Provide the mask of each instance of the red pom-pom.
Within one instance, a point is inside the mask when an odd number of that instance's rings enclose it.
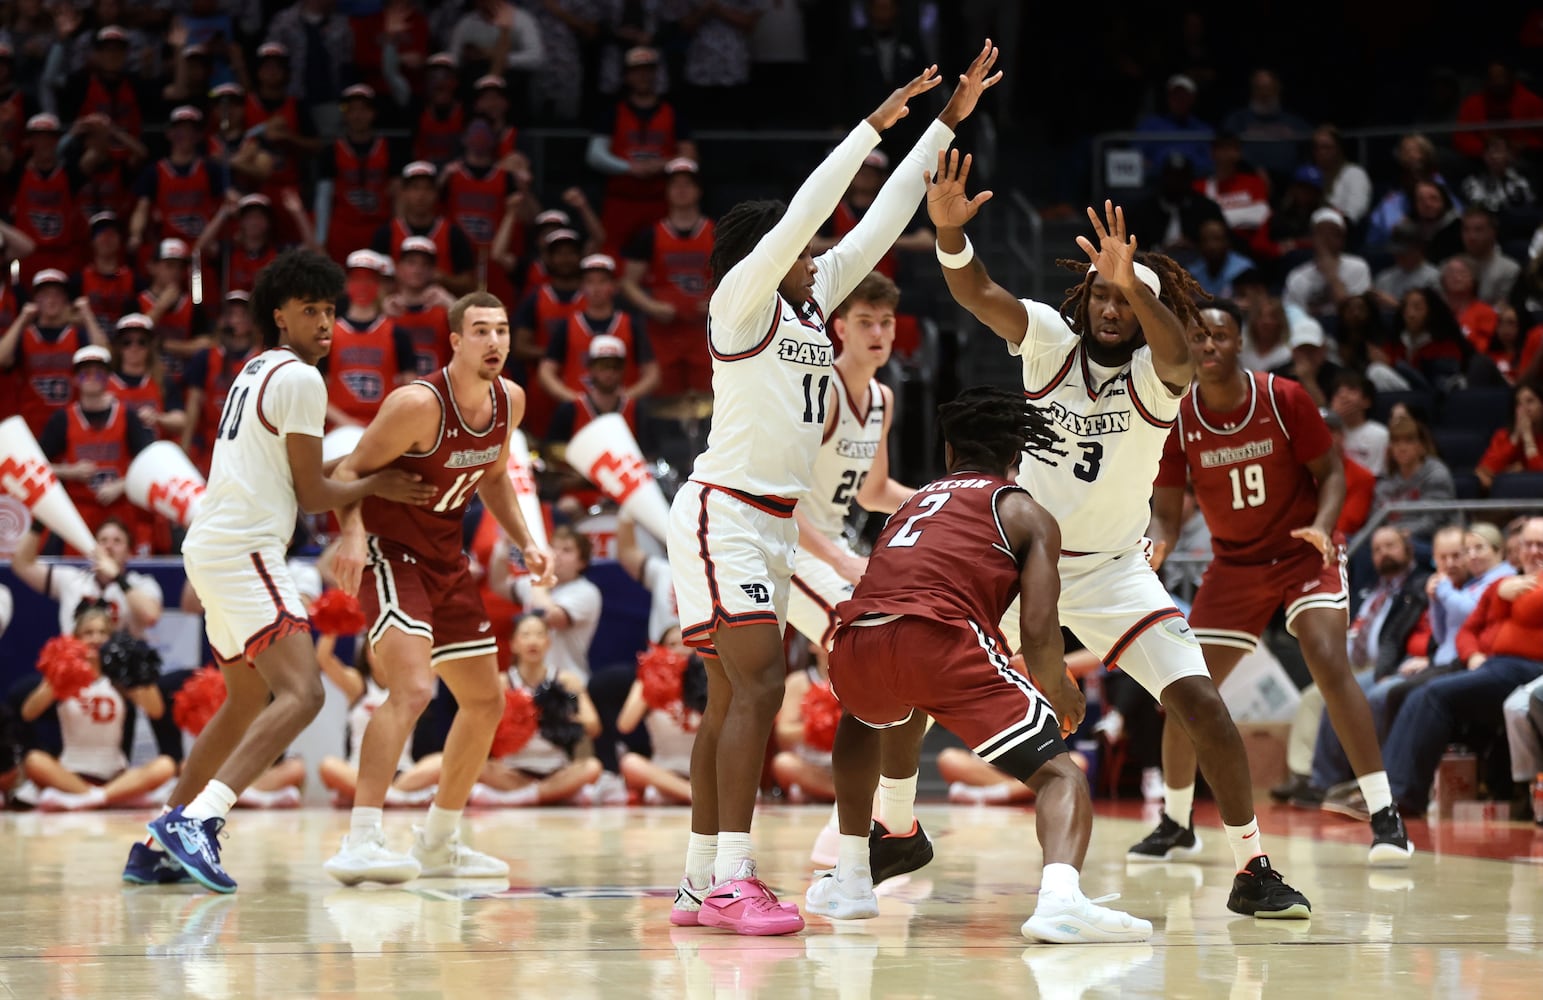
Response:
[[[531,740],[538,730],[540,720],[533,701],[529,693],[522,689],[511,688],[505,692],[505,705],[503,715],[494,736],[490,752],[490,757],[501,757],[517,753]]]
[[[98,671],[90,662],[90,651],[84,642],[74,637],[61,635],[48,639],[41,651],[38,662],[38,670],[49,683],[57,700],[63,701],[73,698],[100,676]]]
[[[339,589],[329,589],[319,596],[309,609],[311,624],[320,633],[330,635],[353,635],[364,629],[366,621],[357,598]]]
[[[804,742],[814,750],[829,752],[833,748],[837,727],[843,711],[828,683],[813,683],[801,701],[801,711],[804,722]]]
[[[686,657],[658,644],[651,644],[647,651],[637,655],[637,679],[641,682],[644,701],[652,710],[671,711],[681,704],[683,693],[683,677],[687,662]]]
[[[173,719],[179,728],[198,736],[226,699],[226,688],[221,670],[213,666],[204,666],[188,678],[173,698],[172,713]]]

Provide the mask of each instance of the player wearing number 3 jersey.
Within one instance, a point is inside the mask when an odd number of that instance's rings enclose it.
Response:
[[[389,681],[389,697],[371,716],[362,741],[351,828],[339,853],[324,865],[329,874],[348,885],[366,881],[393,883],[416,877],[504,877],[508,865],[459,842],[459,817],[488,753],[504,704],[495,636],[462,545],[462,521],[469,499],[477,493],[514,543],[524,551],[527,568],[539,579],[550,567],[549,554],[533,545],[506,470],[510,435],[524,414],[524,392],[500,376],[509,348],[509,320],[501,301],[487,292],[474,292],[458,300],[449,311],[452,357],[446,368],[393,391],[337,473],[342,479],[387,466],[411,471],[438,489],[433,503],[417,508],[371,500],[343,511],[341,538],[332,566],[342,588],[359,592],[375,663]],[[386,848],[381,811],[407,738],[436,690],[436,672],[453,694],[459,707],[446,740],[437,795],[409,855]]]
[[[989,194],[965,195],[969,158],[961,165],[956,151],[947,163],[941,155],[927,196],[945,278],[954,297],[1007,343],[1010,353],[1021,358],[1026,397],[1048,410],[1060,434],[1054,463],[1024,460],[1019,482],[1062,523],[1060,621],[1109,667],[1122,669],[1146,688],[1189,733],[1214,793],[1238,869],[1227,906],[1236,912],[1264,917],[1306,918],[1311,911],[1306,898],[1286,884],[1265,857],[1253,808],[1252,784],[1243,743],[1209,675],[1196,639],[1143,555],[1142,533],[1150,518],[1151,486],[1164,440],[1195,374],[1187,324],[1196,316],[1197,284],[1174,260],[1157,253],[1138,254],[1121,210],[1106,202],[1103,217],[1088,209],[1097,242],[1078,237],[1087,263],[1064,262],[1082,274],[1059,309],[1017,299],[991,280],[961,231]]]

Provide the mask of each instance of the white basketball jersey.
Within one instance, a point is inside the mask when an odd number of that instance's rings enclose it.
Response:
[[[810,495],[803,508],[804,513],[822,534],[834,540],[842,537],[844,521],[871,468],[883,436],[885,398],[877,380],[870,380],[868,387],[869,405],[864,412],[848,391],[844,380],[836,372],[833,405],[837,410],[836,423],[830,434],[823,442],[815,460]]]
[[[183,553],[205,561],[240,557],[259,550],[287,547],[294,530],[298,508],[285,439],[289,433],[323,437],[328,395],[321,374],[286,348],[268,350],[249,361],[232,383],[217,429],[206,494],[184,542]]]
[[[126,710],[125,698],[106,677],[100,677],[74,697],[59,702],[57,711],[63,747],[60,762],[63,767],[73,772],[103,779],[111,778],[125,770],[129,764],[122,748]]]
[[[367,678],[365,693],[350,708],[347,718],[349,742],[348,763],[357,769],[360,760],[365,730],[372,715],[387,700],[388,692],[371,678]],[[410,733],[396,768],[398,772],[408,770],[414,762],[411,753],[412,737]]]
[[[1080,338],[1051,305],[1024,300],[1028,315],[1027,333],[1021,345],[1009,345],[1010,354],[1021,355],[1026,396],[1049,412],[1059,432],[1061,456],[1045,455],[1051,466],[1028,454],[1023,457],[1018,482],[1060,522],[1063,553],[1117,552],[1140,542],[1150,522],[1149,503],[1161,453],[1184,394],[1175,397],[1156,375],[1149,346],[1139,347],[1128,365],[1116,370],[1103,369],[1088,360]]]

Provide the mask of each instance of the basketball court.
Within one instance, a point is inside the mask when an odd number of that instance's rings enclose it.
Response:
[[[512,862],[511,884],[423,881],[399,888],[343,889],[320,870],[347,827],[348,813],[334,810],[234,814],[224,862],[241,886],[234,896],[213,896],[191,885],[136,887],[118,881],[129,843],[144,832],[139,813],[5,814],[0,822],[6,860],[0,940],[0,996],[20,998],[433,997],[839,997],[1101,998],[1165,997],[1536,997],[1543,988],[1543,831],[1529,824],[1411,823],[1420,852],[1408,870],[1371,872],[1365,866],[1365,828],[1327,815],[1267,808],[1261,818],[1274,862],[1315,904],[1312,921],[1258,921],[1233,915],[1223,905],[1233,871],[1213,806],[1196,807],[1205,845],[1200,864],[1125,866],[1124,851],[1151,827],[1138,804],[1100,805],[1083,885],[1089,896],[1120,892],[1119,907],[1154,921],[1154,939],[1143,945],[1032,945],[1019,936],[1018,926],[1032,911],[1040,863],[1030,810],[923,805],[917,814],[936,842],[937,859],[929,868],[880,887],[881,917],[838,925],[819,917],[795,937],[753,939],[667,923],[688,826],[685,809],[542,809],[469,813],[471,842]],[[809,846],[828,813],[824,807],[775,807],[760,812],[755,831],[764,877],[785,898],[802,900]],[[391,811],[386,828],[394,844],[405,844],[417,811]]]

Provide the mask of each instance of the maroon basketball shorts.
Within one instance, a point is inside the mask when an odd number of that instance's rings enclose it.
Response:
[[[1285,607],[1287,631],[1295,635],[1294,620],[1304,611],[1318,607],[1348,615],[1348,587],[1343,556],[1325,566],[1320,550],[1305,542],[1297,542],[1294,551],[1267,563],[1240,564],[1220,558],[1213,559],[1203,576],[1188,619],[1201,645],[1218,645],[1252,652],[1277,608]]]
[[[431,644],[431,663],[435,668],[448,661],[485,655],[497,655],[497,645],[492,626],[464,554],[452,563],[426,561],[401,546],[370,535],[360,590],[360,603],[368,625],[368,640],[373,647],[389,629],[395,628],[409,635],[425,637]]]
[[[1006,644],[994,625],[941,622],[923,618],[882,616],[845,625],[837,630],[830,655],[831,686],[845,711],[872,728],[888,728],[907,722],[913,710],[921,710],[970,745],[977,755],[1023,781],[1067,748],[1059,735],[1060,725],[1048,700],[1010,664]]]

